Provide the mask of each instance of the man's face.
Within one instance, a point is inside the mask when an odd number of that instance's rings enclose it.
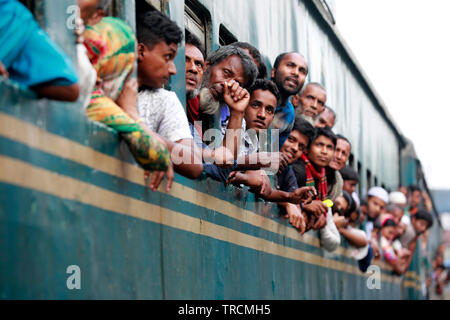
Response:
[[[209,66],[207,62],[207,69],[205,77],[204,76],[202,87],[207,87],[215,101],[223,101],[224,83],[228,81],[234,80],[238,82],[241,87],[245,86],[248,80],[245,76],[244,69],[240,57],[236,55],[233,55],[228,57],[221,62],[213,66]]]
[[[332,160],[330,164],[330,167],[335,170],[340,170],[344,168],[350,155],[351,149],[350,144],[346,141],[342,139],[337,139],[336,151]]]
[[[305,59],[300,54],[296,53],[289,53],[284,56],[277,69],[272,69],[272,77],[278,88],[283,96],[290,96],[295,94],[299,92],[303,86],[308,72],[308,67]]]
[[[355,192],[358,181],[354,180],[344,180],[343,189],[344,190],[350,194],[353,194],[351,193]],[[331,165],[330,166],[331,168]]]
[[[315,166],[320,167],[325,167],[329,165],[333,156],[335,149],[335,147],[332,140],[326,136],[320,135],[316,140],[312,142],[308,151],[308,158]]]
[[[186,64],[186,92],[190,99],[191,98],[195,97],[201,84],[203,79],[204,67],[205,63],[202,52],[196,47],[190,44],[186,44],[185,48]]]
[[[318,115],[316,119],[315,127],[319,127],[323,128],[325,127],[329,127],[330,129],[334,127],[335,119],[335,117],[331,111],[327,108],[325,108],[323,112],[318,114]]]
[[[300,97],[300,101],[302,109],[302,114],[314,118],[319,114],[323,112],[327,97],[325,91],[321,88],[315,85],[307,85],[304,91]]]
[[[267,90],[258,89],[252,92],[250,99],[249,104],[245,112],[245,120],[247,129],[253,129],[257,132],[262,129],[267,129],[270,125],[273,119],[275,112],[277,104],[277,100],[274,94]]]
[[[101,19],[105,14],[104,10],[98,10],[99,0],[78,0],[78,4],[80,9],[80,17],[86,25],[93,25],[99,21],[101,20]]]
[[[412,220],[412,224],[415,230],[417,235],[421,235],[422,234],[426,231],[428,227],[428,223],[426,220],[420,219],[415,219],[413,216]]]
[[[419,191],[413,191],[411,195],[411,207],[415,208],[418,207],[421,201],[421,192]]]
[[[306,149],[308,145],[309,139],[308,137],[297,130],[292,130],[289,136],[283,145],[280,151],[287,156],[289,160],[289,164],[296,162],[301,157],[303,153]]]
[[[154,89],[161,88],[168,83],[171,76],[176,74],[176,69],[174,61],[178,48],[177,44],[167,44],[164,40],[154,45],[151,50],[144,43],[139,43],[138,48],[138,72],[139,84],[140,86],[144,85]]]
[[[375,219],[384,211],[386,205],[384,201],[378,197],[372,196],[368,198],[368,211],[367,213],[370,218]]]

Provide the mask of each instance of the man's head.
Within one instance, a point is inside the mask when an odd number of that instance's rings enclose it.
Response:
[[[256,79],[258,71],[252,58],[242,49],[232,45],[228,45],[220,48],[209,55],[206,64],[206,70],[203,77],[202,88],[207,88],[213,100],[223,102],[224,83],[228,81],[235,80],[243,88],[248,89],[252,86]]]
[[[246,42],[237,42],[230,44],[236,46],[242,49],[250,55],[258,69],[258,73],[257,78],[260,79],[265,79],[267,76],[267,68],[262,58],[262,56],[258,49]]]
[[[422,234],[433,225],[433,219],[432,214],[428,212],[423,210],[419,210],[416,214],[411,217],[411,223],[417,235],[421,235]]]
[[[400,223],[404,213],[402,208],[398,205],[394,204],[390,204],[386,206],[386,211],[390,214],[391,214],[395,222],[398,224]]]
[[[307,155],[312,164],[317,168],[321,168],[325,167],[329,165],[333,157],[335,151],[337,138],[332,131],[328,128],[315,128],[315,134],[311,141],[310,145],[307,151]]]
[[[301,114],[309,117],[316,118],[318,114],[323,113],[327,97],[326,90],[321,84],[317,83],[310,83],[306,85],[306,86],[302,92],[301,92],[299,100],[301,109]]]
[[[307,149],[309,146],[310,142],[314,136],[315,132],[314,127],[301,117],[296,117],[293,128],[284,144],[283,145],[280,151],[286,155],[289,159],[289,163],[291,164],[297,161]]]
[[[186,30],[185,50],[186,74],[186,93],[188,99],[192,99],[198,95],[200,86],[202,82],[205,65],[205,52],[203,47],[199,39],[193,34]]]
[[[278,90],[275,84],[271,81],[263,79],[257,79],[254,84],[249,90],[250,96],[249,104],[245,112],[246,129],[253,129],[257,132],[263,129],[268,129],[274,117],[274,116],[278,101],[280,98]]]
[[[369,219],[372,220],[376,220],[381,213],[384,212],[386,206],[389,200],[389,198],[388,194],[386,190],[380,187],[373,187],[369,190],[368,194],[367,207],[368,211],[367,214]]]
[[[330,164],[330,167],[335,170],[340,170],[345,167],[351,152],[351,145],[348,139],[342,136],[343,135],[338,135],[337,138],[336,151],[332,160]]]
[[[78,0],[78,4],[80,9],[80,17],[83,21],[85,25],[90,25],[92,26],[99,22],[106,14],[106,12],[111,4],[111,0]]]
[[[354,169],[349,166],[346,166],[340,170],[340,173],[344,181],[343,190],[344,190],[350,194],[351,194],[356,191],[356,187],[359,182],[359,175]]]
[[[397,206],[401,208],[405,208],[407,204],[407,200],[405,196],[402,192],[398,191],[394,191],[389,194],[389,203]]]
[[[182,31],[173,20],[172,21],[166,16],[158,11],[152,11],[145,13],[139,17],[137,25],[138,51],[138,78],[140,86],[145,86],[156,89],[162,87],[169,82],[170,76],[176,74],[176,69],[174,60],[178,50],[178,46],[182,40],[183,36]]]
[[[323,113],[318,114],[318,115],[315,121],[315,127],[328,127],[332,129],[334,126],[336,119],[336,115],[334,111],[330,107],[326,106],[325,105]]]
[[[422,194],[421,189],[417,186],[413,186],[413,185],[409,187],[410,199],[410,204],[412,208],[416,208],[418,207],[420,203],[422,198]]]
[[[285,53],[279,55],[276,59],[271,74],[271,78],[276,84],[282,97],[286,98],[299,92],[302,88],[308,73],[308,66],[304,57],[300,54],[295,52]]]

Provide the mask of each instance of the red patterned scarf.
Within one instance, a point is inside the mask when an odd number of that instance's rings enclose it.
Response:
[[[327,184],[326,171],[323,167],[319,173],[311,163],[307,156],[304,153],[300,158],[305,162],[306,178],[306,186],[314,186],[318,194],[316,199],[324,201],[328,198]],[[319,180],[319,184],[317,187],[315,184],[315,179]]]

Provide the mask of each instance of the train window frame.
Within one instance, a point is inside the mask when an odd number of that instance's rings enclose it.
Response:
[[[238,39],[222,22],[219,27],[219,38],[218,40],[219,46],[223,46],[231,44],[238,41]]]
[[[202,5],[196,0],[185,0],[184,13],[184,29],[188,30],[192,34],[199,38],[204,48],[206,55],[208,55],[212,50],[212,18],[209,10]]]

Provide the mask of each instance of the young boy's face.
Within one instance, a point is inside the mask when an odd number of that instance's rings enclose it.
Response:
[[[325,136],[321,135],[314,140],[311,144],[308,151],[308,157],[311,162],[316,166],[321,168],[328,166],[332,159],[334,154],[335,148],[333,141],[329,138]]]
[[[252,92],[249,103],[248,107],[246,108],[245,115],[246,129],[252,129],[259,133],[259,130],[263,130],[268,128],[273,120],[277,104],[277,100],[275,95],[271,91],[259,89]]]
[[[426,220],[420,219],[416,219],[413,217],[411,222],[415,230],[417,235],[423,234],[427,229],[428,227],[428,223]]]
[[[168,44],[164,41],[160,41],[150,49],[147,45],[139,42],[138,49],[138,72],[139,86],[143,85],[155,89],[161,88],[169,82],[171,76],[176,74],[176,68],[174,62],[177,53],[178,47],[175,43]]]
[[[289,136],[283,145],[280,151],[287,156],[289,160],[289,165],[295,162],[300,158],[307,147],[309,142],[309,138],[297,130],[292,130]]]
[[[396,232],[396,227],[394,226],[386,226],[381,229],[381,232],[384,237],[389,240],[393,240],[395,238]]]
[[[368,213],[367,213],[370,218],[375,219],[384,211],[386,203],[381,199],[375,196],[371,196],[368,200]]]
[[[333,212],[337,213],[342,216],[344,216],[344,214],[348,209],[348,205],[349,207],[347,200],[342,196],[335,198],[333,209]]]

